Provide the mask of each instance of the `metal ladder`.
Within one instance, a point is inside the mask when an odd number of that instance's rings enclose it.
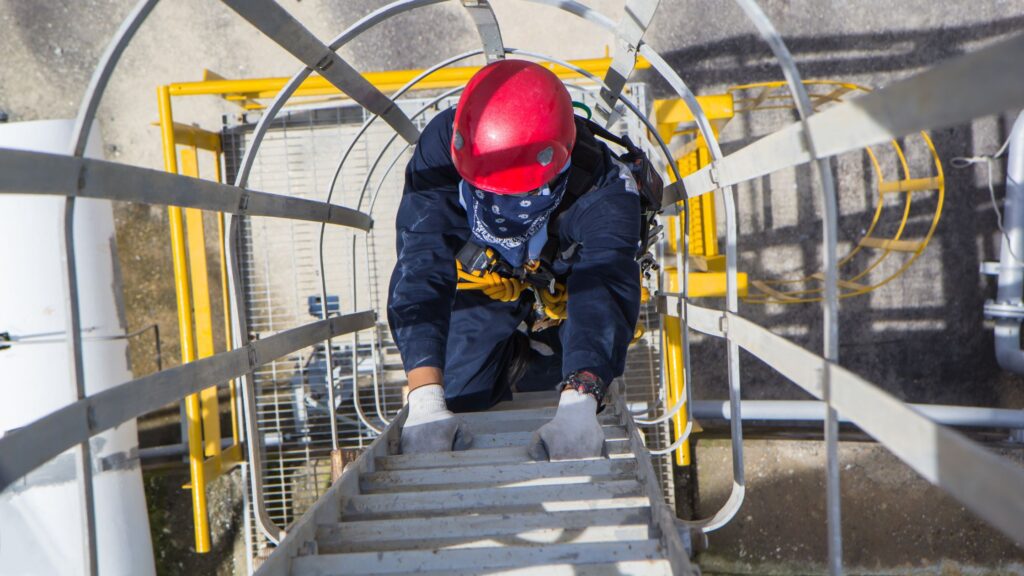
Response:
[[[606,436],[607,458],[557,462],[533,461],[525,450],[533,431],[554,416],[557,396],[552,393],[524,393],[487,411],[461,415],[474,435],[472,449],[450,453],[398,455],[399,423],[404,420],[404,412],[343,474],[326,495],[302,517],[256,573],[302,576],[353,574],[507,574],[582,575],[635,574],[639,575],[692,574],[688,533],[678,531],[674,514],[666,505],[646,448],[620,394],[613,393],[611,403],[600,417]]]

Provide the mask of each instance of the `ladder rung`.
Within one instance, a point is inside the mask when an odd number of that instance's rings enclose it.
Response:
[[[540,415],[529,411],[520,418],[508,419],[504,418],[488,419],[486,413],[473,414],[472,416],[482,416],[478,418],[468,417],[468,414],[461,414],[463,422],[472,433],[493,434],[512,432],[532,432],[549,422],[554,415],[553,411],[549,416]],[[601,416],[599,420],[606,432],[611,427],[619,426],[618,417]]]
[[[468,424],[484,424],[501,421],[507,421],[549,419],[555,416],[557,409],[556,405],[544,408],[520,409],[511,409],[498,411],[466,412],[457,415]],[[619,422],[618,416],[607,410],[598,417],[603,424],[614,424]]]
[[[542,565],[517,568],[486,570],[487,576],[535,576],[539,574],[546,576],[673,576],[673,571],[670,562],[666,560],[635,560],[604,564],[573,564],[567,563]],[[415,576],[479,576],[482,572],[478,569],[444,570],[443,571],[415,572]]]
[[[635,478],[636,459],[599,459],[553,462],[544,462],[463,468],[458,467],[384,471],[364,475],[359,479],[362,493],[405,491],[419,489],[453,489],[461,487],[478,487],[487,486],[498,487],[514,484],[521,486],[584,483],[597,479],[620,480]]]
[[[459,466],[468,467],[473,466],[511,464],[535,462],[527,453],[525,445],[508,447],[467,450],[439,453],[397,455],[376,459],[376,471],[436,468]],[[611,458],[632,457],[628,442],[610,442],[605,445]]]
[[[904,240],[882,239],[868,236],[861,239],[858,245],[866,247],[904,252],[916,252],[920,250],[922,242],[915,240]]]
[[[473,434],[473,439],[472,448],[491,448],[515,446],[526,446],[532,437],[533,431],[527,431]],[[606,442],[624,441],[628,439],[625,428],[616,426],[617,427],[605,427],[604,430]]]
[[[447,490],[385,494],[356,495],[346,498],[342,507],[344,520],[380,517],[416,517],[463,514],[467,513],[478,514],[499,513],[525,509],[530,510],[542,509],[548,511],[592,510],[649,506],[650,500],[644,495],[644,488],[635,479],[578,485],[544,486],[497,489],[490,488]]]
[[[879,190],[880,194],[887,194],[918,191],[936,190],[940,188],[942,183],[939,177],[933,177],[929,178],[922,178],[908,179],[889,181],[884,181],[879,184]]]
[[[399,551],[382,554],[375,552],[367,552],[332,555],[299,556],[292,560],[292,574],[296,576],[307,576],[337,574],[342,566],[346,574],[395,574],[405,572],[432,571],[445,571],[468,566],[486,567],[489,574],[491,569],[533,567],[550,564],[573,563],[601,564],[643,560],[661,560],[660,544],[658,540],[643,540],[612,543],[558,544],[530,547],[480,548],[448,550],[423,550]]]
[[[476,546],[482,542],[500,542],[492,545],[534,545],[552,542],[551,537],[564,541],[578,542],[649,538],[650,510],[646,508],[549,513],[545,512],[530,512],[510,514],[408,519],[398,522],[393,520],[348,522],[319,526],[317,535],[319,553],[336,553],[381,550],[426,549],[463,546]]]

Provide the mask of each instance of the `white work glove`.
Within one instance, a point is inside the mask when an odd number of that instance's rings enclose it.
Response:
[[[473,438],[459,418],[447,408],[442,385],[433,384],[419,387],[408,394],[409,412],[401,431],[401,450],[402,454],[441,452],[469,449]]]
[[[527,452],[534,460],[567,460],[599,457],[603,455],[605,437],[597,416],[598,401],[591,395],[572,389],[567,389],[561,395],[556,414],[552,420],[533,433]]]

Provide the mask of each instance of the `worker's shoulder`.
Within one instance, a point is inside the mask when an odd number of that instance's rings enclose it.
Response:
[[[566,212],[567,225],[564,229],[569,236],[580,239],[597,231],[616,234],[629,233],[639,229],[640,208],[638,195],[635,190],[635,186],[620,178],[619,171],[613,168],[609,172],[607,177],[602,176],[591,190],[581,196]]]
[[[427,124],[424,128],[417,145],[442,144],[448,146],[452,137],[455,109],[451,107],[436,114]]]

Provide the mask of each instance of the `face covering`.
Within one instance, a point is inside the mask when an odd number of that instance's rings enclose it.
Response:
[[[522,266],[530,257],[529,250],[530,240],[540,233],[546,237],[546,227],[551,215],[563,197],[568,181],[568,163],[553,182],[533,194],[505,195],[492,193],[477,189],[464,180],[460,183],[461,203],[466,209],[472,237],[479,243],[497,250],[512,267]]]

